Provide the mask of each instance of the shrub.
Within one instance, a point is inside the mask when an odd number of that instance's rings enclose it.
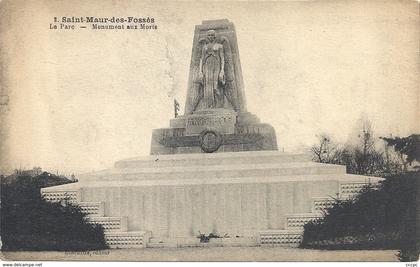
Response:
[[[325,210],[323,218],[307,223],[304,227],[304,232],[301,247],[308,248],[341,249],[401,249],[400,259],[408,257],[406,252],[417,253],[418,258],[418,233],[416,227],[416,197],[419,184],[419,172],[411,172],[401,175],[388,178],[382,182],[378,190],[374,190],[371,186],[367,186],[357,195],[353,198],[345,200],[336,199],[332,207]],[[348,242],[344,239],[351,237],[352,242]]]
[[[62,176],[58,176],[45,172],[19,171],[8,177],[1,177],[1,224],[0,231],[3,245],[1,250],[76,250],[103,249],[107,248],[102,227],[98,225],[90,225],[87,221],[86,216],[77,205],[70,203],[66,201],[62,203],[50,203],[42,198],[40,192],[40,188],[49,186],[73,182]]]

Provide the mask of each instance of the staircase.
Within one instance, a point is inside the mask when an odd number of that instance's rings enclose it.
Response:
[[[279,246],[290,247],[297,247],[300,243],[302,239],[303,229],[304,225],[310,221],[322,218],[323,216],[323,211],[331,207],[335,201],[333,197],[316,197],[312,199],[312,209],[310,213],[292,214],[287,215],[285,230],[275,230],[259,231],[260,246],[271,247]],[[367,183],[355,182],[351,183],[340,183],[340,190],[338,196],[342,199],[348,199],[359,193]],[[378,180],[374,183],[369,183],[374,189],[378,189],[379,185]]]
[[[81,192],[80,190],[74,190],[62,191],[44,192],[42,194],[45,200],[53,202],[68,201],[79,206],[82,212],[88,216],[88,222],[92,224],[99,224],[103,227],[106,241],[110,248],[145,248],[147,243],[150,238],[150,232],[144,231],[128,231],[128,226],[127,217],[109,217],[105,216],[105,202],[83,202]]]

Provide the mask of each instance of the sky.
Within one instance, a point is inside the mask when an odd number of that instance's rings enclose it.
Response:
[[[194,28],[204,20],[217,19],[228,19],[235,24],[248,110],[275,128],[279,149],[288,152],[305,152],[316,140],[318,135],[327,133],[340,142],[346,142],[361,117],[370,119],[375,135],[403,136],[420,131],[419,92],[419,5],[414,1],[380,1],[216,2],[71,1],[3,1],[0,5],[0,92],[2,96],[0,133],[2,137],[0,165],[2,170],[39,166],[44,169],[65,174],[112,168],[114,162],[121,159],[149,154],[152,129],[168,127],[173,114],[173,98],[180,102],[182,112],[186,94]],[[48,28],[54,17],[113,16],[154,17],[158,27],[156,31],[74,30],[52,30]]]

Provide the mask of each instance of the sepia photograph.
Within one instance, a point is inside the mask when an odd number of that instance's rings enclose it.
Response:
[[[3,266],[29,261],[40,264],[50,262],[338,262],[366,263],[388,262],[411,267],[417,266],[420,250],[420,16],[419,2],[410,0],[288,1],[245,1],[23,0],[2,0],[0,4],[0,253]]]

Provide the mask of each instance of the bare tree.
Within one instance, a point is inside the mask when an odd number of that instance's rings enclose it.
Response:
[[[313,160],[317,162],[323,163],[342,164],[341,158],[342,150],[339,145],[332,141],[332,138],[325,134],[323,134],[319,136],[318,137],[319,142],[310,149],[313,155]]]
[[[378,148],[378,144],[375,139],[370,121],[363,117],[358,121],[357,126],[346,144],[342,145],[333,141],[331,137],[325,134],[318,136],[318,143],[311,147],[312,156],[315,162],[346,165],[348,173],[366,175],[371,175],[384,177],[394,175],[402,172],[402,162],[394,157],[389,156],[390,153],[386,150]]]

